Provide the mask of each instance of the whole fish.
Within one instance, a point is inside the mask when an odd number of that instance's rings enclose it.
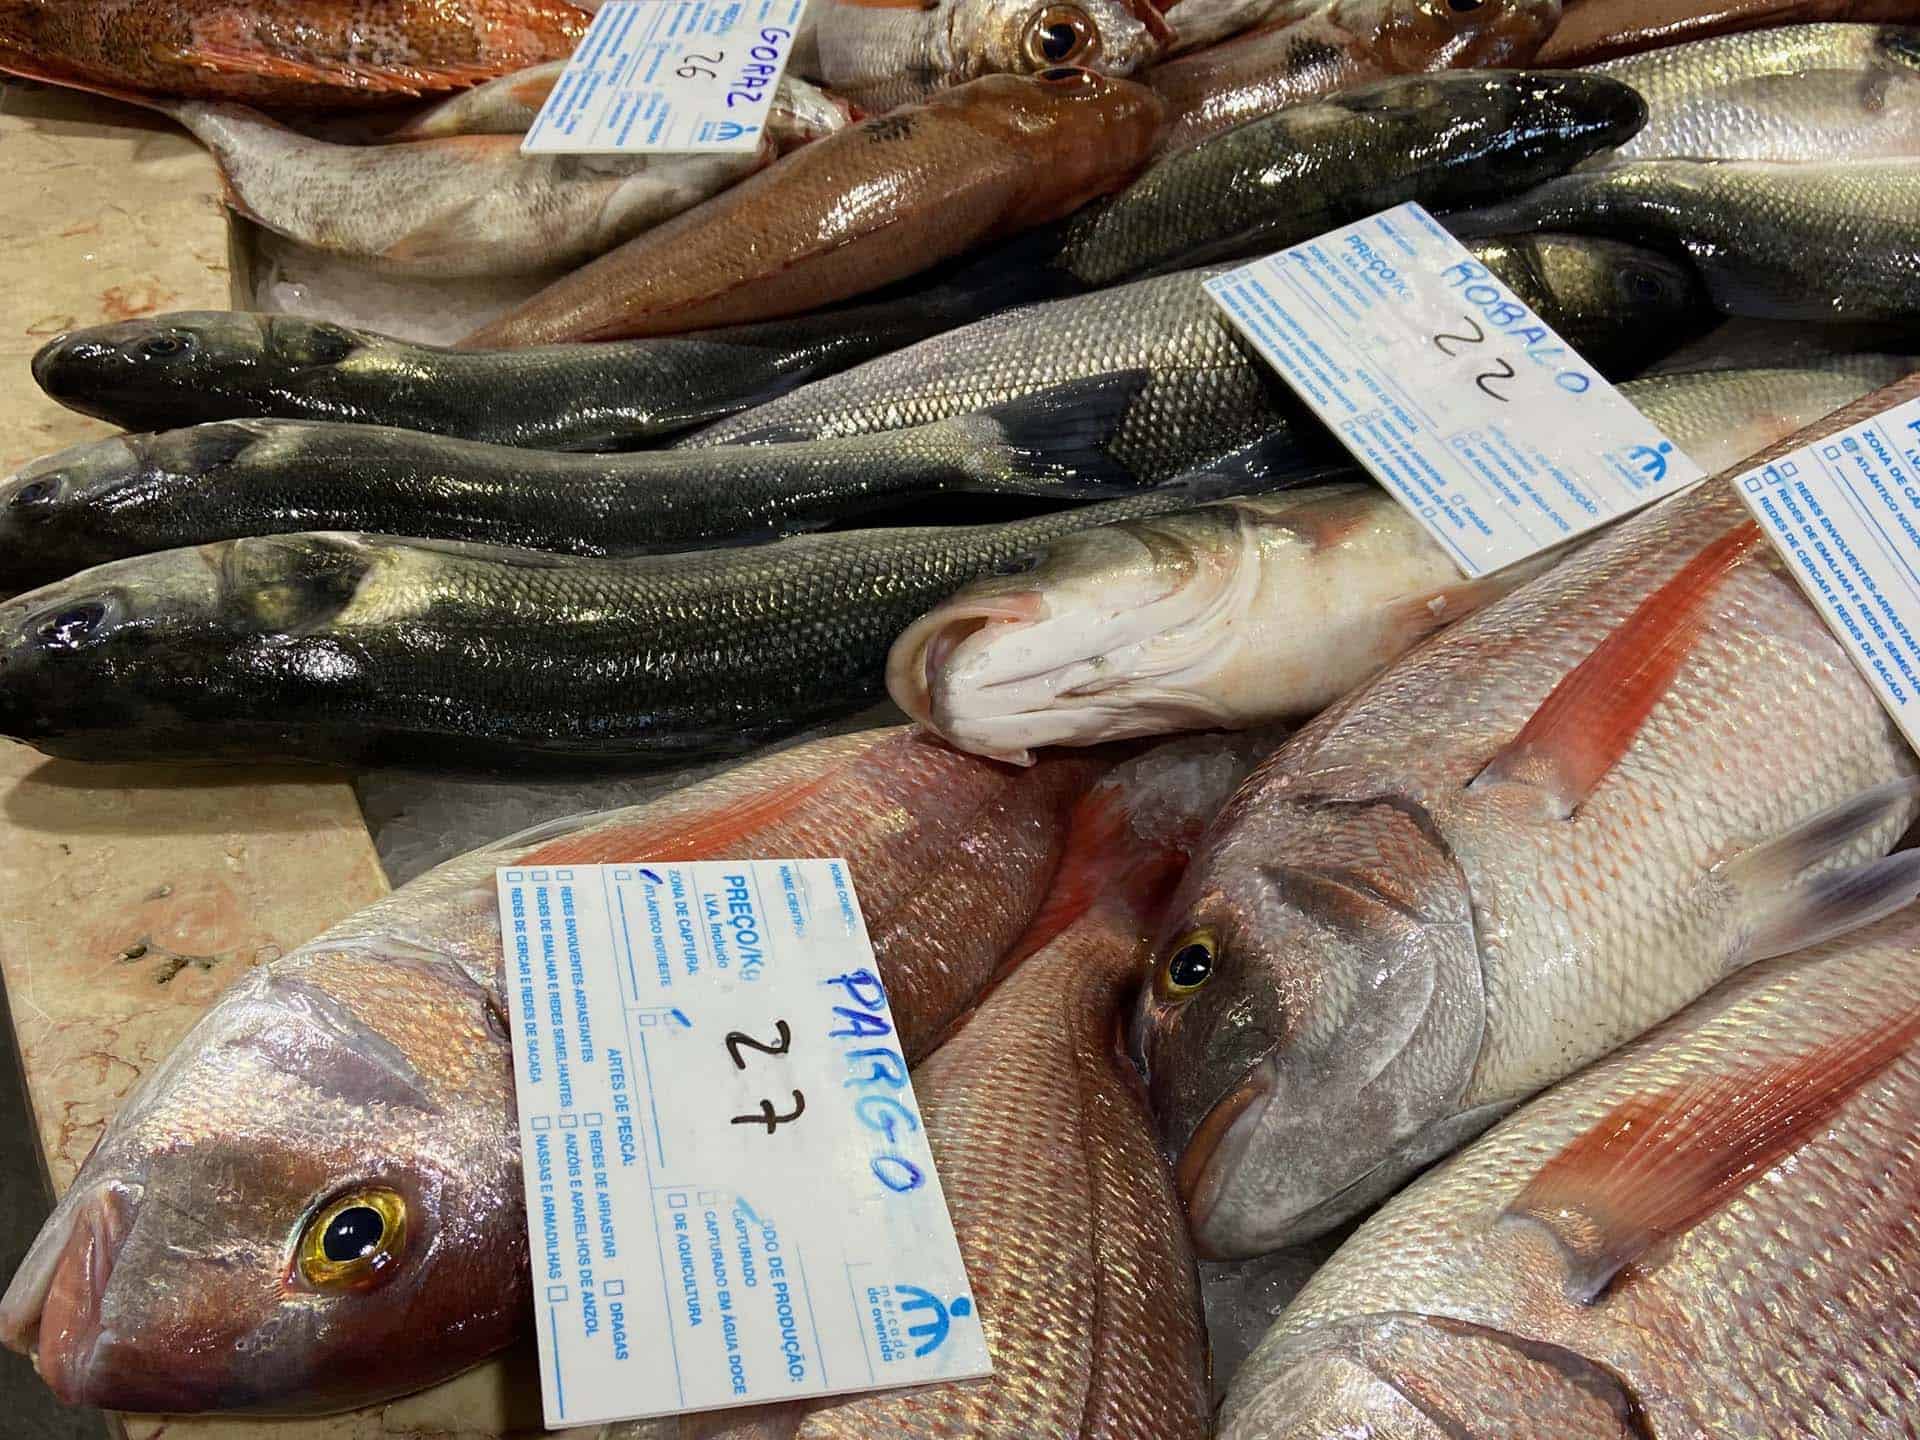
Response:
[[[613,450],[656,440],[759,404],[792,388],[1052,291],[1049,272],[988,258],[916,293],[790,319],[685,336],[492,352],[469,352],[415,344],[327,322],[292,316],[231,312],[184,312],[83,329],[50,340],[31,362],[34,378],[47,395],[72,408],[130,429],[162,429],[227,418],[270,417],[391,425],[497,444],[556,450]]]
[[[142,757],[391,761],[430,768],[647,761],[694,753],[727,753],[823,719],[855,713],[882,694],[887,646],[911,620],[985,569],[1014,564],[1066,531],[1191,504],[1186,486],[1003,524],[836,532],[756,547],[598,560],[497,547],[338,533],[295,534],[230,541],[111,562],[0,605],[0,733],[73,758]]]
[[[355,258],[395,273],[455,277],[527,274],[583,264],[769,165],[778,151],[770,130],[754,151],[667,156],[521,156],[519,138],[507,135],[468,136],[395,145],[340,145],[301,134],[245,107],[201,102],[156,102],[210,148],[220,166],[228,206],[267,229],[325,253]]]
[[[679,442],[687,446],[771,442],[826,435],[848,435],[931,422],[1101,374],[1144,380],[1110,448],[1115,460],[1145,480],[1162,479],[1262,438],[1278,443],[1280,427],[1291,427],[1304,446],[1330,443],[1274,373],[1239,337],[1201,286],[1213,269],[1167,275],[1001,314],[874,360],[716,424]],[[1499,242],[1474,253],[1506,279],[1513,265],[1516,284],[1554,328],[1607,339],[1588,354],[1651,359],[1695,332],[1702,322],[1700,293],[1687,268],[1628,247],[1595,250],[1589,242],[1538,237],[1524,242]],[[1540,304],[1542,287],[1552,287],[1553,308]]]
[[[41,1376],[67,1402],[137,1410],[327,1410],[374,1402],[460,1371],[524,1332],[533,1312],[494,869],[500,864],[846,856],[904,1046],[915,1057],[968,1006],[1039,910],[1063,853],[1071,808],[1111,762],[1090,756],[1046,762],[1038,772],[1013,772],[898,729],[824,739],[755,762],[643,806],[557,822],[446,863],[290,955],[248,971],[130,1096],[45,1227],[0,1304],[0,1340],[36,1354]],[[328,1219],[346,1207],[374,1208],[380,1227],[370,1264],[315,1265]]]
[[[1536,62],[1546,65],[1584,64],[1731,32],[1752,31],[1799,23],[1824,22],[1910,22],[1916,18],[1910,0],[1572,0],[1562,21],[1541,48]]]
[[[940,94],[922,106],[871,119],[785,157],[760,175],[553,284],[464,341],[466,349],[663,334],[793,315],[884,286],[986,242],[1060,217],[1123,183],[1143,162],[1160,118],[1160,104],[1143,88],[1076,69],[1055,68],[1033,77],[991,76]]]
[[[347,530],[475,542],[586,556],[634,555],[777,537],[886,511],[906,516],[940,494],[968,495],[990,515],[994,496],[1063,501],[1107,498],[1141,489],[1102,448],[1127,401],[1124,388],[1103,385],[1086,394],[1067,392],[913,429],[776,446],[602,455],[566,455],[461,441],[385,427],[269,420],[219,422],[155,435],[127,435],[84,444],[34,463],[0,486],[0,592],[26,590],[109,560],[208,542],[314,529]]]
[[[1830,162],[1920,155],[1920,27],[1821,24],[1722,36],[1606,62],[1593,69],[1629,84],[1645,98],[1652,118],[1647,126],[1607,157],[1610,163],[1655,158],[1728,159]]]
[[[1079,918],[1012,971],[913,1073],[913,1083],[995,1367],[987,1380],[682,1417],[680,1440],[890,1440],[903,1436],[1049,1437],[1056,1440],[1203,1440],[1210,1432],[1206,1345],[1194,1261],[1179,1207],[1133,1072],[1115,1042],[1122,1006],[1136,987],[1153,910],[1184,863],[1185,849],[1254,758],[1244,749],[1212,738],[1165,745],[1121,765],[1096,785],[1076,810],[1055,892],[1096,885]],[[1100,884],[1085,866],[1099,866],[1109,878]]]
[[[1081,66],[1112,76],[1129,76],[1157,55],[1170,34],[1153,0],[915,0],[821,0],[810,15],[819,77],[831,90],[873,113],[924,101],[940,90],[995,73],[1036,74],[1054,66]]]
[[[1464,237],[1546,227],[1618,235],[1693,259],[1717,305],[1728,313],[1780,319],[1906,321],[1920,316],[1920,158],[1833,164],[1648,160],[1550,180],[1523,197],[1446,219],[1448,227]]]
[[[567,67],[563,60],[502,77],[443,101],[379,138],[399,142],[494,134],[525,135]],[[839,131],[857,118],[850,104],[789,73],[782,76],[767,115],[767,132],[782,152]]]
[[[889,652],[888,685],[896,704],[961,748],[1020,764],[1040,745],[1081,744],[1184,729],[1233,728],[1313,714],[1364,682],[1428,635],[1516,587],[1544,565],[1517,566],[1470,582],[1397,500],[1371,485],[1339,485],[1221,501],[1188,511],[1081,532],[1053,542],[1037,565],[1018,575],[977,579],[907,629]],[[1686,454],[1711,474],[1919,367],[1912,357],[1864,356],[1807,369],[1712,372],[1627,382],[1620,391]]]
[[[157,0],[0,0],[0,71],[88,89],[281,105],[337,106],[368,103],[459,89],[540,63],[565,59],[588,27],[588,14],[561,0]]]
[[[1467,5],[1444,0],[1328,0],[1324,3],[1290,7],[1266,27],[1154,67],[1142,78],[1167,104],[1168,123],[1160,143],[1163,152],[1174,152],[1223,130],[1291,105],[1378,78],[1456,68],[1508,68],[1528,66],[1560,17],[1561,0],[1483,0]],[[1179,26],[1193,0],[1183,0],[1173,17]]]
[[[1660,1436],[1897,1436],[1909,1429],[1920,1394],[1902,1337],[1920,1320],[1920,1257],[1911,1220],[1920,1196],[1920,970],[1920,916],[1907,910],[1862,933],[1743,974],[1651,1034],[1542,1096],[1374,1215],[1311,1281],[1245,1365],[1222,1413],[1221,1440],[1393,1435],[1408,1440],[1534,1433],[1536,1417],[1555,1416],[1551,1434],[1588,1440]]]
[[[1880,860],[1916,813],[1914,755],[1722,477],[1658,504],[1439,636],[1303,728],[1237,792],[1203,844],[1163,927],[1153,984],[1135,1018],[1135,1042],[1202,1252],[1253,1254],[1315,1234],[1361,1211],[1523,1099],[1652,1026],[1745,964],[1814,943],[1885,914],[1920,893],[1920,851]],[[1920,392],[1913,376],[1761,453],[1782,453]]]
[[[1646,121],[1646,107],[1632,88],[1583,73],[1529,71],[1522,74],[1479,72],[1393,78],[1256,119],[1160,160],[1123,191],[1070,221],[1060,263],[1084,282],[1101,285],[1171,269],[1278,250],[1412,199],[1440,212],[1515,194],[1627,139]]]

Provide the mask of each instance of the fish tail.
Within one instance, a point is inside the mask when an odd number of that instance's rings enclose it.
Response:
[[[1111,447],[1151,375],[1142,368],[1074,380],[995,407],[945,422],[972,444],[970,489],[1024,494],[1104,496],[1116,491],[1131,492],[1144,487],[1141,477],[1112,454]]]

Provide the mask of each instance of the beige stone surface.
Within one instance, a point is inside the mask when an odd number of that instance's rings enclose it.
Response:
[[[385,891],[384,881],[351,790],[340,775],[319,771],[75,765],[0,741],[0,959],[46,1160],[55,1185],[64,1188],[123,1097],[236,975],[300,943]],[[231,289],[228,230],[214,167],[198,146],[159,117],[84,95],[0,84],[0,172],[8,202],[0,211],[0,471],[111,429],[60,408],[32,387],[26,361],[47,338],[66,329],[171,309],[227,307]],[[396,1403],[356,1414],[303,1421],[125,1418],[125,1432],[137,1440],[392,1440],[489,1440],[539,1432],[538,1382],[525,1355]]]

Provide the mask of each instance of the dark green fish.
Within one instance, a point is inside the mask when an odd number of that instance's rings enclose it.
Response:
[[[904,518],[942,494],[978,497],[979,519],[995,518],[995,495],[1063,502],[1113,497],[1141,488],[1102,449],[1137,385],[1100,378],[992,411],[899,431],[782,445],[618,454],[562,454],[479,443],[395,428],[284,420],[226,421],[152,435],[127,435],[82,445],[36,462],[0,487],[0,594],[21,591],[114,559],[214,541],[307,530],[345,530],[477,542],[588,556],[633,555],[774,538],[891,510]]]

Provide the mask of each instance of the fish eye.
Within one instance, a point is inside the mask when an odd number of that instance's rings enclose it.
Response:
[[[54,650],[75,649],[92,636],[106,616],[108,607],[100,601],[89,601],[54,612],[40,624],[36,633],[42,648]]]
[[[1084,10],[1072,5],[1052,5],[1035,14],[1029,22],[1023,40],[1023,47],[1031,64],[1044,67],[1040,78],[1057,81],[1067,78],[1055,72],[1060,68],[1091,57],[1099,51],[1099,33],[1092,19]]]
[[[153,336],[141,342],[138,348],[142,356],[153,359],[171,359],[188,353],[195,347],[192,336],[179,333],[169,333]]]
[[[312,1288],[335,1291],[365,1288],[381,1278],[403,1254],[407,1233],[407,1207],[400,1194],[382,1187],[367,1187],[343,1194],[326,1205],[309,1220],[298,1242],[297,1265],[301,1278]]]
[[[1632,271],[1627,273],[1628,288],[1634,298],[1642,300],[1652,300],[1660,297],[1664,289],[1658,277],[1646,271]]]
[[[1457,14],[1466,14],[1474,12],[1482,7],[1484,0],[1447,0],[1448,8]]]
[[[59,491],[58,477],[44,477],[30,482],[17,489],[9,499],[8,503],[11,508],[27,508],[51,501]]]
[[[1199,990],[1213,975],[1217,954],[1217,941],[1212,931],[1203,929],[1190,932],[1175,942],[1164,958],[1156,974],[1156,988],[1165,999],[1182,999]]]

